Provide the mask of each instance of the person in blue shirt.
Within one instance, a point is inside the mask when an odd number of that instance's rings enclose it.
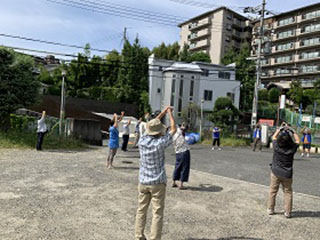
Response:
[[[216,125],[213,129],[212,133],[213,135],[213,145],[212,150],[214,150],[216,145],[217,145],[219,151],[221,150],[220,145],[220,128],[217,126]]]
[[[108,156],[106,165],[108,169],[113,168],[113,160],[117,152],[117,150],[119,147],[119,138],[118,123],[123,119],[124,113],[125,112],[121,112],[121,115],[119,119],[118,118],[117,114],[115,112],[112,121],[110,122],[109,135],[109,154]]]
[[[261,128],[260,124],[257,124],[253,134],[253,141],[254,139],[253,147],[253,151],[255,151],[258,144],[259,146],[259,150],[262,151],[261,133]]]
[[[302,136],[301,141],[303,145],[303,150],[301,155],[302,157],[306,154],[307,158],[308,157],[310,156],[311,142],[312,141],[311,134],[311,130],[308,128],[304,127],[301,132],[302,132],[303,135]]]

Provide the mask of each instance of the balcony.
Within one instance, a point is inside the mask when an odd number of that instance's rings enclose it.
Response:
[[[312,34],[320,32],[320,23],[318,24],[312,25],[308,25],[300,28],[300,31],[298,31],[297,36]]]
[[[275,25],[275,27],[273,28],[278,29],[284,28],[288,27],[291,27],[297,24],[297,22],[295,18],[292,18],[294,19],[287,22],[280,24],[280,22],[281,20],[276,22]]]
[[[211,34],[210,33],[209,29],[204,29],[199,31],[195,34],[191,34],[189,39],[190,41],[191,42],[196,41],[202,38],[207,37]]]
[[[208,16],[207,18],[201,20],[197,22],[193,23],[189,25],[189,30],[192,31],[200,29],[204,27],[206,27],[210,25],[211,24],[211,20]]]
[[[241,32],[237,31],[236,29],[232,29],[232,35],[238,38],[241,38]]]
[[[195,51],[200,49],[205,48],[209,46],[209,41],[206,39],[199,41],[190,45],[190,51]]]

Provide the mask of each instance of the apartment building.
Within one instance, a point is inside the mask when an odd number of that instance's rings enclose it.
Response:
[[[171,105],[174,109],[174,114],[179,124],[183,121],[182,115],[182,111],[189,106],[189,103],[194,103],[200,107],[203,99],[204,126],[210,126],[211,123],[207,120],[207,115],[211,113],[213,109],[215,101],[218,97],[230,97],[236,107],[239,107],[240,89],[240,82],[235,80],[235,70],[234,66],[225,66],[200,62],[184,63],[161,59],[156,59],[153,54],[149,58],[149,101],[152,111],[156,111],[162,109],[166,106]]]
[[[251,35],[252,29],[250,21],[245,17],[225,7],[221,7],[205,13],[188,20],[185,22],[178,25],[181,28],[180,33],[180,45],[182,49],[185,44],[189,45],[190,52],[199,52],[201,51],[209,54],[213,64],[220,64],[223,57],[228,50],[229,49],[240,49],[241,44],[245,42],[251,43]]]
[[[262,50],[262,75],[261,80],[264,85],[277,85],[285,89],[289,86],[288,82],[297,79],[301,80],[303,87],[308,88],[314,80],[320,78],[320,3],[318,3],[273,16],[265,19],[263,28],[264,32],[264,42]],[[258,41],[258,37],[260,26],[260,22],[255,22],[253,30],[252,49],[252,55],[256,56]]]

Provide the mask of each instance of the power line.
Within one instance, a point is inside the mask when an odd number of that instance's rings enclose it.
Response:
[[[16,35],[7,34],[3,33],[0,33],[1,38],[2,37],[18,39],[23,40],[29,41],[36,42],[53,45],[67,47],[80,49],[84,49],[84,47],[82,46],[75,45],[62,43],[58,42],[49,41],[45,40],[36,39],[22,36]],[[94,48],[90,48],[90,50],[100,52],[109,53],[112,51],[108,50],[98,49]]]
[[[199,1],[185,0],[169,0],[169,1],[185,5],[197,7],[206,8],[212,8],[221,7],[221,5],[220,5],[209,3]],[[236,9],[242,9],[245,7],[239,6],[227,6],[225,7]]]
[[[94,5],[90,4],[85,4],[77,2],[70,0],[65,0],[64,2],[53,0],[46,0],[49,2],[62,5],[80,9],[84,10],[98,13],[106,15],[113,15],[115,16],[127,18],[135,20],[147,22],[151,22],[163,25],[172,26],[176,27],[178,23],[178,21],[169,20],[165,18],[159,19],[161,18],[155,18],[149,17],[145,15],[139,14],[135,14],[131,13],[128,11],[118,11],[108,8],[102,7],[98,7]]]

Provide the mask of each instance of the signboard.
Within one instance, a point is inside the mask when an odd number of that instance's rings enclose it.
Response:
[[[314,123],[320,124],[320,117],[316,117],[314,120]]]
[[[310,122],[311,120],[311,116],[302,116],[302,121],[305,122]]]
[[[265,124],[272,127],[273,125],[274,127],[274,120],[272,119],[259,119],[259,123],[261,124]]]
[[[280,107],[278,108],[282,109],[285,109],[286,95],[281,95],[280,102]]]

